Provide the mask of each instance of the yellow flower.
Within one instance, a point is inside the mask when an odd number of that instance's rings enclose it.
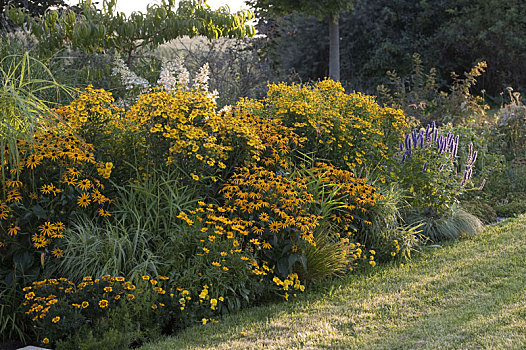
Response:
[[[198,181],[199,180],[199,176],[195,174],[191,173],[191,176],[193,180]]]
[[[81,189],[81,190],[86,191],[92,187],[90,180],[86,179],[82,179],[84,180],[79,181],[76,186]]]
[[[56,227],[52,224],[49,222],[45,222],[44,224],[39,226],[39,232],[43,235],[51,236],[54,231],[55,231]]]
[[[85,301],[84,300],[81,304],[82,308],[86,309],[89,305],[89,302]]]
[[[377,263],[373,260],[370,260],[372,261],[369,261],[369,263],[373,268],[376,264]]]
[[[104,291],[110,293],[108,292],[112,292],[112,287],[108,286],[106,287],[104,287]]]
[[[202,324],[205,325],[207,324],[207,319],[205,318],[202,319]]]
[[[17,235],[19,230],[20,230],[20,227],[17,226],[13,224],[11,224],[11,225],[8,229],[8,234],[11,236],[15,236]]]
[[[149,280],[150,278],[151,277],[147,275],[143,275],[142,278],[144,280]]]
[[[85,193],[83,193],[80,197],[79,195],[77,202],[79,206],[84,208],[88,206],[91,202],[89,194]]]
[[[49,344],[50,341],[49,338],[48,339],[47,337],[43,339],[42,342],[44,344]]]
[[[59,322],[61,318],[60,316],[57,316],[53,318],[52,321],[53,323],[57,323]]]
[[[108,301],[104,299],[102,300],[100,300],[99,303],[99,307],[103,309],[108,307]]]
[[[57,258],[59,258],[63,256],[63,252],[60,248],[56,248],[52,250],[52,255],[56,257]]]

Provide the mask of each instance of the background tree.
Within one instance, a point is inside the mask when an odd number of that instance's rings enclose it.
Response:
[[[123,13],[116,12],[116,0],[104,0],[102,9],[96,8],[90,0],[82,0],[78,6],[78,11],[72,9],[47,11],[42,17],[31,17],[22,9],[11,7],[7,10],[7,14],[20,28],[25,23],[27,28],[38,38],[40,45],[52,53],[66,46],[92,53],[112,49],[124,54],[129,65],[134,57],[143,49],[153,49],[173,39],[185,36],[194,37],[198,35],[204,36],[211,40],[220,37],[242,37],[254,35],[254,28],[246,23],[253,18],[252,12],[246,10],[231,14],[226,6],[214,11],[203,1],[188,0],[179,2],[179,6],[175,9],[175,0],[163,0],[161,4],[148,6],[146,13],[134,12],[128,16]]]
[[[339,27],[339,14],[346,11],[351,8],[353,0],[321,0],[317,1],[301,0],[247,0],[246,3],[253,7],[258,12],[271,15],[281,15],[293,13],[299,13],[308,16],[314,16],[320,19],[328,17],[329,27],[329,77],[338,81],[340,80],[340,51],[339,44],[340,40]]]
[[[36,17],[42,16],[49,7],[55,7],[57,8],[67,6],[63,0],[0,0],[0,30],[11,29],[4,13],[6,8],[10,6],[17,8],[21,8],[25,11],[30,15]]]
[[[421,0],[373,0],[355,2],[353,10],[340,14],[339,22],[341,35],[340,49],[341,57],[341,81],[347,88],[375,94],[376,86],[385,82],[386,72],[396,70],[399,76],[407,76],[413,70],[412,59],[414,53],[419,53],[426,70],[434,66],[437,70],[437,79],[443,89],[452,83],[450,72],[467,72],[478,62],[485,60],[488,65],[487,70],[477,83],[476,90],[486,90],[486,96],[496,97],[494,103],[500,105],[501,101],[499,93],[509,86],[523,92],[526,88],[526,76],[523,63],[526,59],[526,1],[486,0],[444,0],[432,2]],[[279,79],[285,79],[288,72],[295,71],[300,80],[315,80],[325,75],[326,62],[322,59],[329,49],[327,43],[316,38],[327,33],[327,27],[314,18],[296,14],[278,18],[268,16],[256,26],[259,33],[265,34],[267,52],[272,65],[279,74]]]

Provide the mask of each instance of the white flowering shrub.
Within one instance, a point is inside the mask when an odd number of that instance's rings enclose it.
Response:
[[[192,82],[190,77],[190,73],[184,65],[184,59],[180,57],[173,61],[169,60],[163,60],[161,70],[156,84],[152,86],[147,79],[141,77],[132,71],[120,57],[116,57],[114,61],[114,66],[112,69],[112,76],[116,76],[120,77],[121,83],[127,90],[135,92],[135,98],[123,100],[118,101],[120,105],[128,105],[136,101],[140,94],[150,91],[155,87],[169,91],[186,90],[196,90],[208,92],[207,96],[215,102],[218,96],[217,90],[210,92],[208,84],[210,71],[208,63],[206,63],[200,68]]]

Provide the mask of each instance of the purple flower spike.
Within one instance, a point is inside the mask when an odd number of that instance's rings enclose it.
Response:
[[[439,172],[441,172],[444,168],[445,164],[441,164],[439,168]]]
[[[434,131],[433,138],[433,142],[436,142],[438,138],[438,129],[435,129]]]
[[[467,180],[471,179],[472,175],[472,169],[471,167],[468,171],[467,176]]]
[[[427,169],[428,163],[429,162],[425,162],[424,166],[423,167],[422,172],[425,173]]]
[[[404,144],[402,141],[400,144],[400,151],[403,151],[404,149]]]
[[[478,152],[479,151],[474,151],[473,156],[473,160],[472,158],[471,165],[472,165],[474,164],[477,158]]]
[[[405,141],[405,145],[406,149],[411,149],[411,147],[410,134],[406,135]]]
[[[454,146],[452,153],[453,157],[456,157],[457,155],[458,147],[458,143],[455,143]]]

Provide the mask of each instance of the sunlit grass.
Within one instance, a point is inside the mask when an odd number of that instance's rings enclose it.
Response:
[[[517,349],[526,347],[526,216],[486,228],[479,236],[471,239],[451,242],[439,248],[431,248],[405,265],[388,265],[313,288],[297,299],[288,303],[282,302],[249,309],[222,319],[221,323],[189,328],[173,337],[145,346],[142,350],[165,349],[252,349],[256,348],[275,349],[451,349]]]

